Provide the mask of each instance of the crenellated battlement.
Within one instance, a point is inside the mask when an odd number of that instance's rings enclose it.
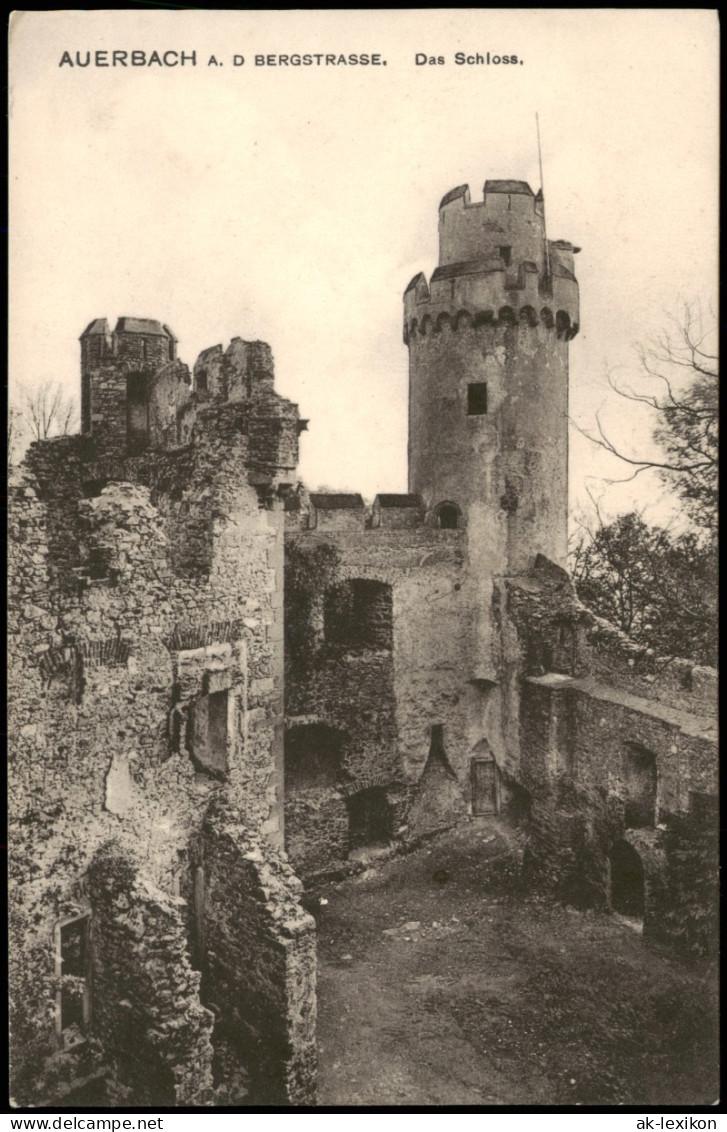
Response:
[[[468,184],[447,192],[439,206],[439,263],[429,279],[419,272],[405,290],[403,338],[409,349],[409,490],[422,496],[428,521],[456,506],[478,547],[471,552],[480,579],[527,568],[535,553],[547,546],[554,561],[566,560],[568,343],[579,331],[579,297],[573,257],[579,249],[565,240],[547,240],[543,197],[522,180],[485,180],[481,201],[472,201]],[[484,581],[481,606],[490,602]]]
[[[545,260],[545,218],[542,192],[535,194],[526,182],[511,180],[486,180],[481,201],[472,202],[468,185],[459,186],[445,195],[439,206],[439,222],[440,266],[493,256],[503,259],[506,265],[530,260],[536,263],[539,271],[548,274],[548,266]],[[563,241],[550,241],[549,246],[559,263],[562,252],[566,254],[564,265],[572,271],[572,258],[568,263],[567,256],[577,250]]]
[[[559,240],[550,244],[550,273],[544,274],[534,260],[511,261],[507,266],[499,253],[472,260],[446,264],[435,269],[430,281],[421,273],[413,277],[404,294],[404,341],[408,343],[410,335],[425,324],[439,328],[447,322],[453,326],[461,316],[467,315],[472,325],[543,325],[548,329],[555,329],[559,337],[573,338],[579,329],[579,302],[578,283],[572,270],[573,246]]]
[[[474,309],[460,308],[454,315],[447,310],[418,311],[414,317],[404,322],[404,342],[408,345],[415,336],[422,338],[448,331],[455,333],[462,329],[488,329],[496,327],[543,327],[548,331],[552,330],[557,338],[569,341],[579,332],[578,322],[573,323],[567,310],[544,307],[539,310],[529,304],[521,307],[506,306],[498,308]]]
[[[468,185],[460,185],[445,195],[439,207],[439,264],[428,283],[422,272],[415,276],[405,291],[405,341],[430,318],[433,327],[442,326],[446,314],[452,322],[465,312],[474,324],[541,324],[563,336],[573,337],[579,326],[578,287],[574,271],[574,256],[580,249],[565,240],[546,240],[543,196],[534,193],[526,182],[514,180],[486,180],[481,201],[472,202]]]

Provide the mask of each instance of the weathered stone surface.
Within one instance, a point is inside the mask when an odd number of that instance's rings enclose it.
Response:
[[[225,356],[230,401],[222,388],[203,398],[189,388],[189,373],[172,355],[174,337],[157,322],[121,319],[114,335],[93,323],[82,343],[85,434],[32,445],[24,468],[13,477],[10,506],[10,747],[14,1085],[19,1098],[35,1103],[70,1090],[76,1077],[88,1076],[90,1050],[107,1071],[107,1093],[116,1103],[144,1103],[155,1083],[144,1080],[143,1062],[156,1066],[155,1104],[210,1103],[212,1047],[204,989],[204,917],[215,909],[194,886],[207,808],[220,791],[229,795],[241,823],[282,844],[283,508],[276,496],[278,484],[291,482],[297,457],[297,407],[275,394],[268,346],[236,341]],[[57,962],[52,939],[72,907],[86,913],[90,903],[94,966],[91,1017],[81,1042],[66,1054],[55,981]],[[93,864],[111,837],[117,839],[119,861],[135,862],[113,902],[92,887]],[[274,915],[248,918],[241,895],[237,906],[248,952],[255,949],[255,933],[295,919],[291,895],[281,911],[279,889],[269,887]],[[287,1019],[290,993],[284,966],[270,975],[278,986],[268,1005],[271,1024]],[[130,432],[129,378],[147,383],[150,416],[138,412]],[[296,986],[314,978],[312,941],[297,966]],[[242,996],[252,965],[246,964],[237,981]],[[258,843],[264,865],[270,841]],[[228,899],[220,882],[213,899]]]
[[[315,1098],[315,937],[282,843],[305,875],[339,869],[373,847],[386,854],[440,827],[505,805],[528,820],[530,876],[580,900],[642,910],[646,933],[705,951],[715,939],[716,674],[678,658],[656,658],[579,604],[566,571],[568,345],[579,320],[572,244],[549,241],[545,271],[543,202],[523,182],[487,182],[481,203],[462,185],[441,202],[440,263],[429,282],[418,274],[404,293],[405,335],[410,357],[409,493],[379,494],[370,511],[356,492],[313,492],[295,484],[300,422],[296,405],[275,394],[270,347],[238,339],[202,352],[190,376],[168,327],[151,319],[94,320],[81,337],[83,434],[34,444],[9,486],[9,721],[12,1064],[15,1094],[22,1104],[54,1103],[81,1081],[104,1081],[108,1104],[211,1105],[244,1093],[261,1102],[308,1106]],[[84,973],[62,976],[63,924],[90,916]],[[83,1016],[62,997],[72,987],[92,1009]]]
[[[113,755],[106,778],[105,799],[104,803],[106,810],[121,817],[125,815],[134,802],[134,785],[130,767],[130,756],[124,753]]]

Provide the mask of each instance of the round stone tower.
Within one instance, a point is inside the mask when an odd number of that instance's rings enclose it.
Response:
[[[458,187],[444,196],[439,209],[440,260],[429,285],[422,273],[413,278],[404,295],[404,335],[410,355],[409,416],[409,491],[422,496],[431,525],[466,528],[470,568],[480,579],[527,571],[538,552],[565,566],[567,543],[568,342],[578,331],[578,287],[573,271],[573,254],[579,250],[565,241],[545,241],[543,198],[522,181],[487,180],[482,202],[471,203],[468,185]]]

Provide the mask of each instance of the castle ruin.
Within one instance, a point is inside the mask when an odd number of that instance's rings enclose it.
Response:
[[[308,493],[295,478],[302,421],[297,406],[275,393],[271,349],[242,339],[203,351],[191,372],[177,357],[174,333],[152,319],[94,320],[81,335],[82,434],[35,443],[11,480],[9,634],[12,1070],[14,1096],[22,1106],[80,1103],[174,1106],[235,1104],[235,1065],[243,1067],[251,1094],[269,1104],[315,1104],[315,923],[300,903],[304,881],[347,869],[376,845],[395,850],[479,813],[517,813],[528,827],[528,873],[546,890],[641,919],[646,936],[706,946],[707,860],[716,820],[715,673],[681,659],[655,657],[583,607],[566,572],[568,349],[580,323],[573,244],[545,239],[542,197],[522,181],[486,181],[481,202],[464,185],[445,195],[439,209],[440,263],[429,281],[417,274],[404,294],[404,339],[409,351],[409,492],[378,495],[370,509],[356,493]]]

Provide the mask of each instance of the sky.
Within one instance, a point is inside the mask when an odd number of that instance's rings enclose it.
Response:
[[[50,378],[76,394],[79,388],[79,336],[91,319],[127,315],[160,319],[178,335],[180,357],[191,366],[202,349],[235,336],[272,344],[278,391],[296,402],[311,425],[302,438],[300,475],[309,486],[375,493],[406,490],[407,352],[402,340],[402,293],[414,274],[437,266],[437,204],[448,189],[466,182],[477,200],[487,178],[516,178],[540,186],[535,113],[540,119],[548,233],[582,247],[576,265],[581,291],[581,332],[571,345],[571,501],[577,510],[593,492],[608,515],[642,506],[655,522],[669,510],[655,477],[608,487],[603,480],[629,472],[587,442],[577,428],[592,428],[598,411],[610,435],[628,452],[646,451],[651,427],[648,417],[610,392],[608,374],[632,386],[639,378],[635,347],[657,337],[682,300],[716,306],[718,167],[718,23],[710,9],[385,9],[323,11],[36,11],[15,13],[11,27],[10,395]],[[60,66],[64,53],[117,50],[196,52],[196,66]],[[255,55],[379,53],[380,66],[255,66]],[[518,56],[517,65],[456,64],[455,52]],[[416,57],[443,58],[445,63],[417,65]]]

